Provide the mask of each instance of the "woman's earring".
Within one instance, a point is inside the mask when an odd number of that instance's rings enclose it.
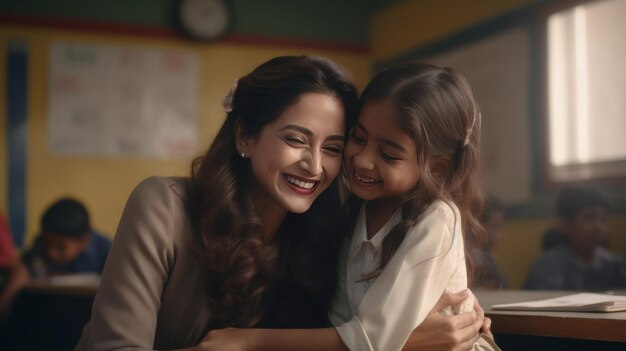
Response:
[[[242,158],[245,158],[246,156],[244,152],[242,152],[241,155]]]

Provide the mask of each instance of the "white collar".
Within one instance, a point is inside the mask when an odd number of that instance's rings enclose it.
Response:
[[[368,242],[378,250],[381,249],[384,238],[388,235],[392,228],[393,228],[402,220],[401,209],[398,209],[391,217],[371,239],[367,239],[366,216],[366,211],[367,201],[361,207],[355,228],[352,248],[363,243]]]

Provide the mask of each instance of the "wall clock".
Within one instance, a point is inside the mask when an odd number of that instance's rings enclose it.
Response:
[[[177,9],[178,20],[182,30],[188,36],[197,40],[210,41],[216,40],[223,37],[232,29],[233,13],[230,3],[226,0],[180,0]]]

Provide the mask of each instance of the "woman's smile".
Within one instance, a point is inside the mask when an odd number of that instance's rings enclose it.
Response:
[[[301,195],[309,195],[314,193],[317,185],[320,181],[307,178],[297,176],[289,174],[283,174],[283,178],[287,181],[288,186],[295,192]]]
[[[345,142],[344,131],[345,124],[344,109],[336,97],[322,93],[306,93],[290,106],[274,121],[265,126],[259,135],[241,143],[240,148],[250,159],[252,170],[259,186],[253,196],[256,206],[264,208],[275,208],[277,212],[304,213],[310,208],[313,202],[335,179],[341,167],[341,155]]]

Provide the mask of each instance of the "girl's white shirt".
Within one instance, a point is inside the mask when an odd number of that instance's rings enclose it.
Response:
[[[365,205],[361,208],[352,238],[344,248],[339,263],[339,288],[334,300],[329,317],[346,346],[351,350],[401,350],[411,333],[426,317],[444,291],[457,292],[467,287],[467,276],[460,213],[455,204],[438,200],[432,203],[418,219],[417,224],[411,228],[392,258],[379,276],[367,281],[359,281],[362,276],[376,268],[380,259],[383,240],[394,226],[401,221],[401,214],[399,209],[371,239],[367,240]],[[473,307],[473,299],[468,299],[460,308],[446,313],[456,313],[470,311]]]

